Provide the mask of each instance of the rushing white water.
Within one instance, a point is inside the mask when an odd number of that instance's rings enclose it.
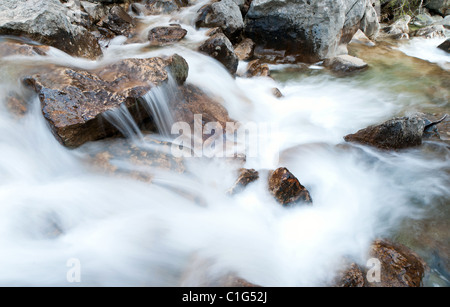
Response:
[[[141,44],[121,45],[118,40],[105,51],[105,58],[99,63],[72,58],[57,51],[48,58],[36,57],[40,61],[90,68],[125,57],[146,57],[177,52],[186,59],[190,67],[188,81],[221,100],[233,119],[242,122],[266,123],[277,127],[276,134],[263,134],[269,145],[258,152],[258,157],[248,160],[244,166],[260,170],[261,178],[238,195],[229,196],[226,192],[235,180],[237,166],[224,159],[186,158],[184,174],[151,166],[141,170],[153,175],[152,184],[128,177],[119,177],[100,172],[86,161],[94,149],[101,149],[103,142],[92,143],[75,150],[66,149],[56,141],[42,116],[38,99],[29,100],[31,110],[22,118],[15,118],[6,108],[6,93],[18,85],[5,82],[0,91],[0,251],[0,285],[121,286],[157,286],[198,285],[205,282],[202,270],[211,278],[233,272],[251,282],[265,286],[306,286],[323,285],[331,281],[343,256],[350,257],[364,264],[367,248],[373,239],[387,235],[406,217],[419,218],[435,198],[449,198],[449,152],[441,145],[444,155],[420,149],[413,149],[397,153],[380,152],[366,147],[342,145],[344,135],[395,115],[403,109],[395,94],[321,75],[283,83],[267,78],[232,78],[219,63],[190,49],[190,44],[143,52]],[[284,165],[309,189],[315,204],[311,207],[281,208],[267,190],[267,170]],[[104,115],[140,148],[166,150],[157,145],[147,143],[126,112],[119,110]],[[164,127],[169,115],[163,103],[171,91],[160,89],[147,95],[153,105],[152,114],[161,114],[159,126]],[[80,266],[80,282],[69,283],[67,277],[74,259]],[[119,169],[136,169],[129,159],[118,157],[114,162]],[[270,91],[277,86],[285,96],[277,100]],[[182,21],[191,20],[192,9],[181,12]],[[167,23],[167,18],[152,20],[152,24]],[[192,38],[203,36],[190,27]]]
[[[450,70],[450,55],[446,52],[438,48],[437,47],[444,42],[447,38],[439,38],[427,39],[418,37],[420,38],[414,38],[406,43],[399,46],[398,49],[406,54],[410,56],[419,58],[437,64],[446,70]]]

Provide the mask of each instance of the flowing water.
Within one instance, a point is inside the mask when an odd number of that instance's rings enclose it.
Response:
[[[333,278],[343,257],[350,257],[364,265],[368,246],[376,237],[392,238],[411,247],[427,261],[431,268],[424,281],[425,286],[449,286],[448,239],[450,151],[446,142],[427,141],[422,147],[396,152],[381,152],[368,147],[345,144],[343,136],[392,117],[418,111],[440,114],[449,113],[449,72],[441,63],[450,61],[449,56],[423,46],[424,41],[414,40],[399,49],[382,44],[377,47],[353,46],[349,50],[372,65],[368,71],[344,78],[333,75],[317,66],[271,65],[273,78],[232,78],[219,63],[193,50],[206,38],[204,30],[195,30],[191,23],[197,6],[185,9],[175,16],[140,17],[147,28],[179,21],[188,31],[187,37],[177,46],[149,49],[144,43],[126,44],[120,37],[109,43],[103,60],[96,62],[73,58],[53,48],[48,56],[3,58],[0,82],[0,285],[61,286],[162,286],[199,285],[212,278],[232,272],[253,283],[265,286],[319,286],[328,284]],[[119,109],[103,115],[128,138],[94,142],[75,149],[67,149],[56,141],[42,115],[37,97],[29,97],[29,111],[22,117],[15,116],[7,109],[6,94],[12,90],[21,91],[16,78],[24,70],[38,70],[53,63],[89,69],[123,58],[178,54],[186,59],[190,67],[188,81],[220,99],[232,118],[243,123],[251,122],[277,128],[260,132],[265,145],[260,147],[257,156],[248,158],[244,166],[260,170],[261,178],[233,197],[226,193],[236,180],[236,170],[243,165],[221,158],[211,159],[203,157],[178,159],[170,156],[170,113],[165,102],[173,92],[167,88],[156,88],[146,95],[147,108],[156,118],[162,134],[156,135],[139,129],[125,109]],[[311,193],[314,203],[312,207],[281,208],[267,190],[267,169],[286,166]],[[158,160],[172,164],[171,168],[161,168],[150,159],[145,163],[136,163],[136,154],[143,156],[158,153]],[[80,282],[68,283],[67,274],[74,262],[80,265]],[[271,94],[275,86],[285,95],[279,100]],[[102,167],[103,156],[108,158],[108,167]]]

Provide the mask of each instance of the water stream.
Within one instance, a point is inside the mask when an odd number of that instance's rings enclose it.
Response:
[[[411,247],[427,261],[432,269],[424,280],[426,286],[449,286],[448,241],[450,150],[445,142],[427,141],[423,146],[399,152],[381,152],[368,147],[345,144],[342,136],[396,116],[416,112],[449,113],[449,72],[441,63],[450,61],[450,57],[426,47],[431,41],[412,40],[397,50],[381,45],[377,47],[353,46],[349,50],[372,65],[368,71],[345,78],[337,77],[322,69],[278,65],[272,67],[272,78],[234,78],[216,61],[194,50],[206,38],[204,29],[197,30],[191,25],[192,17],[201,2],[197,6],[183,10],[179,15],[140,17],[149,27],[178,21],[189,31],[187,37],[177,46],[148,49],[145,44],[126,44],[118,37],[104,51],[105,57],[98,62],[73,58],[55,49],[46,56],[3,58],[3,72],[0,76],[0,251],[0,285],[41,286],[174,286],[203,284],[206,273],[209,279],[232,272],[253,283],[265,286],[322,286],[331,281],[343,256],[363,262],[369,245],[377,237],[395,238]],[[174,53],[182,55],[190,65],[188,82],[219,98],[234,120],[276,126],[276,134],[262,132],[262,138],[268,141],[255,158],[248,159],[244,166],[260,170],[261,178],[238,195],[230,196],[225,192],[233,185],[239,165],[225,159],[185,158],[182,162],[183,171],[161,168],[151,163],[144,165],[134,164],[132,152],[163,152],[170,155],[166,142],[172,140],[166,120],[170,115],[164,102],[172,92],[162,87],[147,95],[148,109],[152,114],[161,114],[156,121],[162,134],[156,135],[140,130],[123,109],[104,114],[128,138],[94,142],[75,149],[67,149],[56,141],[42,115],[38,97],[29,98],[30,111],[18,119],[6,108],[6,94],[13,89],[21,91],[16,78],[22,69],[38,69],[53,63],[89,69],[123,58],[169,55]],[[287,167],[311,193],[314,203],[312,207],[281,208],[267,190],[266,171],[280,166]],[[127,147],[110,161],[116,171],[138,172],[140,177],[114,175],[99,166],[98,154],[116,146]],[[81,264],[81,283],[67,283],[68,261],[75,259]],[[270,91],[278,87],[284,96],[277,100]]]

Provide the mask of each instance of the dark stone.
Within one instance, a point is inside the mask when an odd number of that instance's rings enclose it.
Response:
[[[148,37],[151,46],[162,46],[175,43],[179,41],[185,37],[187,33],[187,31],[179,26],[172,26],[166,27],[162,26],[153,28],[149,31]]]
[[[233,186],[228,192],[228,193],[232,195],[236,194],[240,192],[250,183],[255,181],[259,178],[259,174],[256,170],[252,169],[248,169],[242,168],[239,171],[239,175],[237,180],[236,181]]]
[[[450,38],[448,39],[444,42],[438,46],[438,48],[447,52],[448,53],[450,53]]]
[[[219,33],[214,35],[207,40],[199,47],[199,51],[209,55],[223,64],[228,71],[233,75],[236,73],[238,65],[239,60],[234,51],[234,49],[230,41],[224,34]]]
[[[132,17],[120,6],[113,6],[110,10],[108,15],[98,23],[98,27],[103,27],[108,29],[117,35],[123,35],[127,36],[130,35],[132,29],[135,25]]]
[[[286,168],[281,167],[277,169],[269,174],[269,190],[272,195],[276,198],[278,202],[284,206],[291,206],[299,203],[303,203],[312,204],[312,200],[310,195],[308,191],[304,186],[300,184],[299,180]]]

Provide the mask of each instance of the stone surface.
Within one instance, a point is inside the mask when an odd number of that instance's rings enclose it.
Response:
[[[282,167],[270,172],[269,177],[269,191],[276,199],[280,204],[287,207],[295,205],[301,203],[312,204],[312,200],[310,195],[308,191],[299,181],[287,168]]]
[[[250,38],[258,45],[262,45],[266,49],[282,50],[286,51],[286,55],[295,55],[298,61],[313,63],[323,59],[347,53],[346,46],[358,29],[366,8],[366,0],[312,0],[308,1],[294,0],[279,1],[275,0],[253,0],[245,17],[245,27],[244,32],[245,36]]]
[[[244,27],[244,23],[241,12],[239,7],[234,0],[223,0],[218,2],[214,2],[205,6],[200,9],[199,14],[195,23],[197,27],[206,27],[210,28],[217,27],[221,28],[224,34],[232,41],[236,41],[239,37]]]
[[[268,65],[263,63],[258,59],[257,59],[248,63],[247,68],[247,70],[245,74],[246,77],[269,77],[270,75],[270,70]]]
[[[110,136],[118,132],[111,125],[107,125],[102,118],[102,113],[116,109],[120,106],[124,106],[129,109],[132,114],[139,111],[139,98],[149,91],[151,87],[168,81],[169,76],[166,69],[172,69],[179,72],[176,76],[178,82],[182,82],[187,78],[188,64],[175,55],[170,58],[126,59],[92,71],[86,71],[74,68],[56,67],[49,71],[23,78],[23,83],[37,92],[41,101],[43,114],[59,141],[66,146],[75,147],[85,143]]]
[[[238,178],[234,184],[228,191],[228,193],[232,195],[236,194],[240,192],[250,183],[255,181],[259,178],[259,174],[256,170],[252,169],[248,169],[242,168],[240,169],[239,170],[239,174]]]
[[[340,55],[329,59],[324,60],[323,65],[333,71],[339,73],[346,73],[363,70],[367,68],[369,65],[362,60],[358,58],[352,56],[346,55]]]
[[[162,26],[153,28],[149,31],[148,38],[151,46],[162,46],[176,43],[185,37],[188,31],[178,26],[167,26],[169,27]]]
[[[450,15],[450,0],[428,0],[425,6],[430,10],[436,13],[440,14],[444,16]]]
[[[189,2],[188,0],[150,0],[145,3],[145,8],[146,10],[145,15],[149,15],[170,14],[180,9],[180,8],[188,6]]]
[[[379,33],[381,27],[378,20],[378,16],[376,11],[374,7],[371,3],[371,1],[367,2],[367,3],[364,15],[361,21],[360,28],[366,35],[368,38],[372,39],[376,39]]]
[[[419,37],[428,38],[426,39],[437,38],[446,38],[444,30],[445,31],[443,26],[441,25],[432,25],[434,26],[430,26],[424,27],[416,31],[412,34],[412,36]]]
[[[235,48],[235,52],[240,61],[246,61],[250,60],[253,56],[254,51],[255,47],[255,43],[250,39],[246,38],[240,42]]]
[[[45,45],[49,45],[59,49],[71,55],[93,59],[101,55],[102,51],[95,37],[87,31],[84,27],[72,24],[68,16],[68,10],[57,0],[49,0],[45,1],[35,0],[2,0],[0,3],[0,35],[8,35],[23,36],[39,42]]]
[[[394,22],[389,26],[383,28],[383,31],[389,35],[398,35],[403,33],[408,34],[409,32],[409,24],[411,20],[411,18],[409,15],[405,15]]]
[[[396,244],[387,240],[376,240],[372,245],[369,253],[369,257],[378,259],[381,263],[381,280],[379,283],[375,282],[367,283],[367,287],[420,287],[425,273],[427,269],[426,263],[416,254],[404,245]]]
[[[381,149],[402,149],[421,145],[425,126],[425,120],[419,116],[413,115],[415,116],[395,118],[387,121],[379,125],[371,126],[360,130],[354,134],[347,135],[344,139],[348,142],[353,142],[371,146]]]
[[[120,35],[129,36],[133,28],[135,27],[133,19],[121,6],[115,6],[110,9],[108,13],[98,24],[98,26],[105,28],[111,31],[116,35]]]
[[[450,53],[450,39],[447,39],[447,40],[438,46],[438,48],[447,52],[448,53]]]
[[[217,60],[224,65],[227,70],[233,75],[236,73],[238,65],[239,60],[234,51],[234,49],[230,41],[224,34],[219,33],[214,35],[207,40],[199,47],[199,51],[200,51],[212,57]]]

